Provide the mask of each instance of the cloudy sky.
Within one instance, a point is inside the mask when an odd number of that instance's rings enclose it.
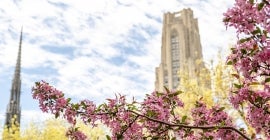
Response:
[[[21,97],[22,117],[22,122],[33,120],[38,122],[46,116],[39,111],[37,101],[33,100],[31,96],[31,89],[35,81],[45,80],[64,92],[67,96],[77,100],[87,98],[98,103],[104,102],[106,98],[112,97],[118,93],[141,99],[145,94],[154,91],[155,71],[155,67],[159,65],[160,61],[161,34],[163,13],[179,11],[184,8],[189,8],[193,9],[195,17],[199,19],[199,26],[204,58],[206,62],[215,57],[219,48],[226,48],[228,44],[233,43],[234,35],[232,31],[227,31],[222,22],[222,13],[229,7],[233,6],[233,0],[139,0],[135,1],[127,0],[55,0],[1,0],[0,5],[0,124],[2,129],[7,104],[9,99],[10,91],[18,49],[20,30],[23,25],[22,62],[22,93]]]

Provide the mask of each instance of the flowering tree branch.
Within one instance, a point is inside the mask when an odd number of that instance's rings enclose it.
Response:
[[[196,107],[193,111],[192,115],[195,123],[191,123],[186,120],[187,116],[180,117],[173,112],[176,107],[183,107],[183,103],[177,96],[182,92],[172,92],[168,90],[163,93],[154,92],[151,94],[146,96],[145,100],[141,103],[134,101],[131,104],[126,102],[125,96],[116,96],[116,99],[108,99],[108,103],[104,103],[97,107],[93,102],[86,100],[81,101],[75,104],[71,103],[71,99],[65,99],[62,92],[54,88],[44,81],[40,82],[37,82],[35,87],[33,89],[33,97],[39,100],[40,108],[45,112],[49,112],[55,114],[55,117],[63,116],[72,126],[67,133],[68,136],[73,139],[87,139],[78,129],[74,128],[78,118],[82,119],[87,124],[95,125],[95,122],[98,120],[108,126],[112,131],[112,139],[141,139],[147,137],[169,139],[168,132],[173,129],[175,137],[196,139],[197,138],[219,138],[230,139],[232,138],[237,139],[241,137],[245,139],[249,139],[244,133],[234,128],[228,115],[224,112],[222,107],[215,106],[210,109],[206,108],[205,104],[199,101],[196,103]],[[207,134],[194,135],[194,131],[191,129],[199,129]],[[145,129],[146,133],[142,131]]]
[[[209,129],[213,130],[220,129],[231,130],[236,132],[240,135],[247,140],[252,140],[244,134],[242,132],[235,128],[230,126],[193,126],[182,124],[174,124],[163,121],[162,121],[155,119],[152,118],[141,114],[131,110],[127,110],[137,115],[148,119],[148,120],[163,124],[168,125],[170,127],[188,128],[193,129],[203,129],[207,130]]]
[[[269,129],[270,131],[270,107],[269,103],[270,93],[270,40],[269,36],[270,30],[270,9],[269,0],[264,0],[260,1],[254,0],[236,0],[235,6],[231,8],[223,15],[225,16],[224,21],[226,26],[235,28],[237,32],[238,41],[236,45],[232,48],[232,53],[228,57],[227,63],[230,65],[233,65],[237,72],[236,77],[238,81],[234,86],[231,91],[231,95],[230,100],[236,109],[241,105],[241,107],[244,103],[247,107],[244,115],[251,126],[255,128],[256,132],[265,135],[269,140],[270,136]]]

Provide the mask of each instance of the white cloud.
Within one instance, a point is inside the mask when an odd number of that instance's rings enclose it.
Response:
[[[20,122],[23,124],[20,124],[24,126],[23,127],[30,123],[31,121],[34,122],[40,123],[50,118],[54,117],[53,115],[46,113],[40,112],[42,111],[30,110],[22,110],[21,115],[21,120],[26,120],[29,122]]]

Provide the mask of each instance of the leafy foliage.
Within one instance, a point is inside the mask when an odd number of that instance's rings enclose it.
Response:
[[[19,125],[14,125],[10,128],[5,128],[4,130],[3,137],[1,137],[5,140],[68,140],[68,137],[66,137],[66,130],[68,129],[68,125],[67,122],[61,119],[49,119],[44,122],[40,123],[31,123],[24,129],[19,132]],[[95,140],[101,140],[106,139],[104,130],[106,130],[106,128],[105,128],[100,125],[94,128],[88,126],[81,122],[80,121],[77,125],[78,130],[80,130],[85,133],[87,137],[92,139]]]
[[[17,121],[16,122],[16,118],[18,117],[14,116],[11,121],[11,123],[9,127],[5,126],[4,130],[2,134],[2,138],[5,140],[5,139],[10,140],[19,140],[20,132],[19,125]]]

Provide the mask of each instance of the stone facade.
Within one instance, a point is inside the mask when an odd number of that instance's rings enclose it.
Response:
[[[179,77],[179,70],[188,71],[189,75],[195,75],[195,72],[204,67],[203,63],[199,64],[195,64],[197,60],[202,60],[202,49],[201,45],[198,24],[198,20],[193,17],[193,10],[189,9],[184,9],[178,12],[172,13],[165,13],[163,19],[162,39],[161,54],[161,61],[160,65],[156,69],[156,76],[155,87],[157,91],[163,91],[165,86],[170,89],[176,89],[179,85],[181,79]]]

